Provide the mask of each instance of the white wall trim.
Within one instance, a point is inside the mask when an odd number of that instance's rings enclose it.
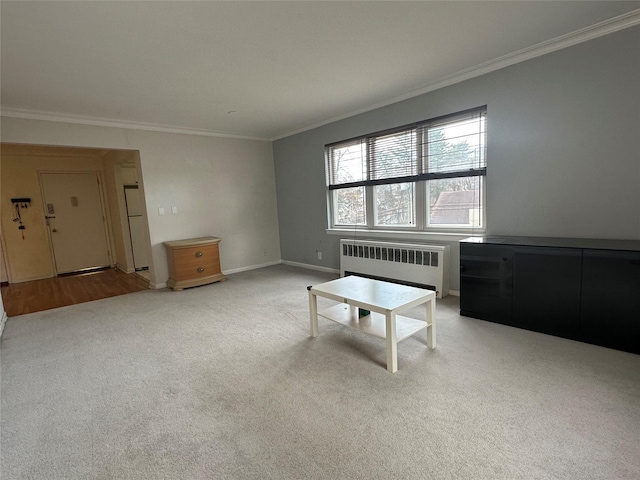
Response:
[[[128,268],[124,265],[120,264],[122,263],[117,262],[115,266],[118,270],[126,274],[130,274],[135,272],[135,269],[133,268]]]
[[[279,264],[283,263],[280,259],[276,261],[274,261],[261,264],[237,268],[236,269],[224,270],[222,273],[226,275],[252,270],[258,269]]]
[[[140,122],[127,121],[112,119],[43,111],[14,108],[4,108],[3,106],[0,116],[14,118],[86,125],[139,130],[213,137],[261,141],[270,141],[272,139],[247,135],[239,135],[207,130],[168,125]]]
[[[239,139],[263,141],[273,141],[290,136],[414,97],[482,75],[518,63],[634,26],[640,25],[640,8],[627,13],[561,36],[517,51],[443,77],[413,90],[367,107],[328,119],[268,138],[245,135],[232,134],[223,132],[169,125],[104,118],[44,111],[13,108],[2,108],[0,116],[6,117],[78,124],[182,134]]]
[[[0,338],[1,338],[3,333],[6,322],[8,318],[6,313],[3,309],[2,314],[0,320]]]
[[[254,270],[271,266],[280,264],[284,264],[328,272],[335,273],[339,274],[339,270],[332,269],[299,263],[279,260],[270,262],[227,270],[221,271],[225,275],[229,275],[246,271]],[[166,283],[159,283],[153,284],[149,283],[151,289],[159,289],[167,287]]]
[[[414,90],[367,107],[303,127],[299,129],[281,134],[271,139],[273,141],[300,133],[396,103],[470,79],[519,63],[619,31],[640,24],[640,8],[627,13],[561,36],[482,63],[436,80]]]
[[[283,260],[281,263],[286,265],[304,268],[323,272],[340,274],[340,270],[326,267],[319,266],[315,265]]]
[[[16,278],[15,277],[8,283],[21,283],[33,281],[42,280],[51,278],[55,278],[56,276],[55,271],[52,276],[36,276],[32,277]]]

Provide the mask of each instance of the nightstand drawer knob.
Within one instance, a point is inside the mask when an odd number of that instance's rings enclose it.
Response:
[[[203,271],[204,273],[205,268],[203,267],[199,267],[198,270],[198,272],[202,273]]]
[[[202,251],[197,251],[195,255],[197,257],[201,257],[203,255]]]

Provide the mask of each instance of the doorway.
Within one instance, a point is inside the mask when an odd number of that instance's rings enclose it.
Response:
[[[10,285],[57,277],[59,271],[75,271],[102,265],[114,266],[126,274],[134,273],[134,268],[123,184],[139,185],[139,195],[143,206],[144,244],[149,270],[138,271],[137,276],[148,272],[147,281],[151,278],[153,269],[144,199],[144,188],[139,165],[139,152],[132,150],[0,143],[0,167],[2,172],[0,194],[2,206],[11,206],[14,198],[31,197],[31,206],[20,211],[24,228],[20,230],[11,208],[0,208],[2,229],[1,239],[6,263],[5,279]],[[40,174],[60,174],[92,174],[94,189],[100,190],[95,203],[100,205],[100,213],[93,216],[100,219],[105,215],[102,224],[90,228],[100,233],[100,240],[84,240],[82,247],[99,242],[103,258],[67,267],[57,268],[52,242],[63,233],[60,227],[59,208],[67,207],[75,213],[86,205],[79,194],[69,191],[63,196],[60,207],[53,200],[45,200]],[[89,229],[82,224],[75,235],[85,237]],[[122,165],[128,165],[129,177],[121,178]],[[53,203],[54,214],[49,214],[47,203]],[[79,203],[76,207],[72,207],[71,201]],[[57,217],[48,220],[48,215]]]
[[[56,275],[106,267],[111,265],[108,236],[103,204],[100,189],[100,180],[97,172],[74,172],[72,173],[40,173],[40,180],[46,213],[45,217],[49,233],[50,243],[54,259]]]

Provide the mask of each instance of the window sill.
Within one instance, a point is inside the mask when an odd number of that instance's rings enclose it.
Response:
[[[484,232],[477,230],[466,232],[420,232],[381,230],[357,229],[349,228],[351,229],[327,228],[326,233],[330,235],[337,235],[346,238],[357,238],[361,239],[368,238],[375,238],[429,242],[439,241],[456,242],[469,237],[479,236],[484,235]]]

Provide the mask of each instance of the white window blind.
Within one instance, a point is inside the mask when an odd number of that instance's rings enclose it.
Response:
[[[486,142],[486,106],[474,109],[325,145],[326,173],[330,214],[329,227],[356,226],[374,230],[455,231],[484,228],[485,218],[485,181],[487,165]]]
[[[329,189],[411,182],[425,180],[486,175],[486,107],[413,124],[384,132],[378,132],[346,141],[327,145],[327,177]]]

